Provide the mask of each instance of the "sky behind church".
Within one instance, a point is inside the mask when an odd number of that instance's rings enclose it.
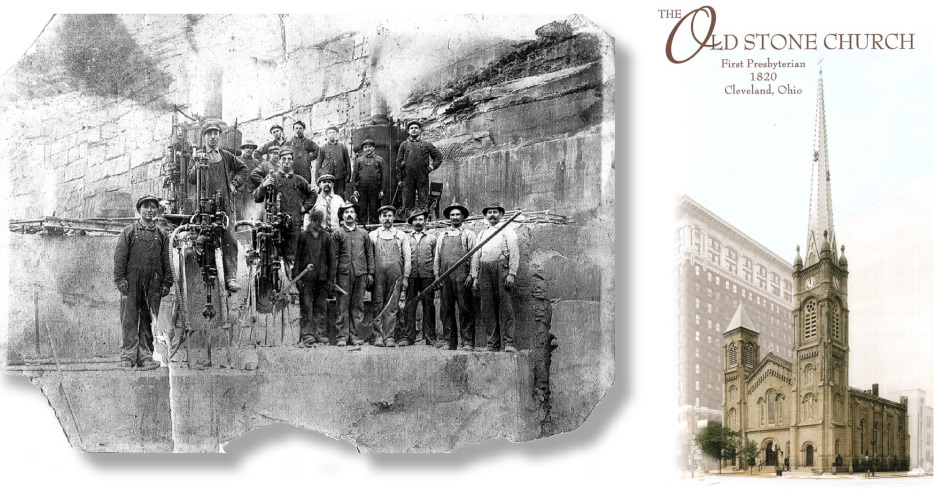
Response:
[[[932,37],[914,36],[914,50],[857,51],[802,50],[764,51],[704,51],[678,69],[683,104],[677,107],[671,132],[682,148],[670,155],[677,171],[676,190],[691,197],[786,260],[793,260],[796,244],[805,246],[816,116],[819,61],[823,72],[828,154],[835,225],[933,172],[933,58]],[[806,68],[746,69],[747,58],[759,62],[805,62]],[[726,94],[726,87],[732,84],[739,90],[771,84],[775,95]],[[770,32],[748,19],[735,29],[725,19],[723,32]],[[775,82],[750,82],[759,73],[776,73]],[[743,68],[726,68],[723,59],[744,64]],[[802,94],[778,94],[782,85]],[[788,31],[802,32],[794,26],[785,26]],[[826,32],[818,31],[819,44]],[[846,239],[838,239],[838,246],[848,243]]]

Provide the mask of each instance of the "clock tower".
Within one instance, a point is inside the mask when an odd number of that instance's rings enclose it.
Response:
[[[823,468],[829,470],[837,456],[850,457],[848,419],[848,351],[847,261],[843,246],[838,256],[832,214],[830,176],[825,123],[822,76],[819,71],[816,124],[812,165],[810,206],[805,258],[804,263],[798,247],[793,269],[794,289],[794,369],[798,371],[794,384],[794,421],[792,445],[810,444],[813,455]],[[791,454],[805,456],[805,451]]]

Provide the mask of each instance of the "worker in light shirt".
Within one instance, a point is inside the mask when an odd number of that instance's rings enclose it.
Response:
[[[494,351],[517,352],[514,341],[515,329],[514,312],[512,294],[520,258],[517,236],[514,230],[508,227],[499,232],[473,255],[471,266],[471,276],[474,281],[474,289],[480,296],[480,327],[487,335],[487,344],[483,351]],[[481,211],[490,226],[478,234],[476,243],[481,244],[496,231],[505,212],[504,208],[498,203],[492,203]]]

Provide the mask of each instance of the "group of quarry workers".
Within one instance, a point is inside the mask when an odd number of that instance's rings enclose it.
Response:
[[[498,202],[482,208],[486,227],[477,234],[464,225],[471,212],[458,202],[444,208],[445,226],[435,233],[426,232],[429,173],[441,166],[442,156],[435,146],[421,138],[422,123],[414,120],[407,123],[408,138],[398,147],[397,168],[405,194],[404,209],[398,213],[393,205],[380,206],[385,162],[374,154],[375,144],[370,138],[362,141],[362,152],[351,162],[347,147],[338,141],[339,128],[331,126],[326,129],[327,142],[321,147],[304,135],[305,124],[298,120],[293,126],[295,137],[285,141],[281,125],[271,127],[272,140],[260,147],[246,139],[240,157],[220,148],[221,123],[212,120],[202,125],[202,150],[207,161],[206,191],[222,191],[224,212],[233,220],[236,196],[250,193],[255,203],[263,203],[271,192],[279,196],[282,211],[292,219],[283,234],[281,252],[299,293],[300,327],[299,348],[330,344],[327,302],[332,294],[336,300],[336,347],[365,345],[361,332],[370,324],[372,337],[366,343],[381,347],[401,347],[422,343],[446,350],[475,351],[475,298],[479,298],[479,323],[486,336],[486,346],[476,350],[515,352],[512,291],[520,260],[516,231],[509,226],[502,228],[506,211]],[[150,370],[161,366],[153,357],[153,327],[161,301],[173,284],[169,235],[156,225],[161,199],[145,194],[135,204],[140,217],[120,233],[115,252],[114,280],[121,295],[120,310],[123,335],[120,366]],[[237,292],[237,247],[231,222],[220,240],[226,291]],[[432,285],[440,294],[441,339],[436,333],[434,297],[422,297],[421,335],[417,332],[415,308],[400,317],[400,297],[409,302]],[[374,317],[365,323],[364,298],[370,290]],[[441,278],[478,244],[483,244],[470,259]],[[408,233],[393,226],[407,212]],[[196,183],[196,167],[191,167],[188,182]],[[379,224],[368,233],[366,223]],[[317,155],[317,171],[310,166]],[[317,187],[311,186],[313,173]]]

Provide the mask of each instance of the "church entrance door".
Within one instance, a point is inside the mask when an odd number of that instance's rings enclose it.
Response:
[[[814,449],[812,445],[808,445],[806,448],[805,457],[805,467],[812,467],[814,464]]]
[[[773,442],[771,441],[767,443],[765,448],[766,452],[766,466],[775,466],[778,464],[777,459],[777,452]]]

